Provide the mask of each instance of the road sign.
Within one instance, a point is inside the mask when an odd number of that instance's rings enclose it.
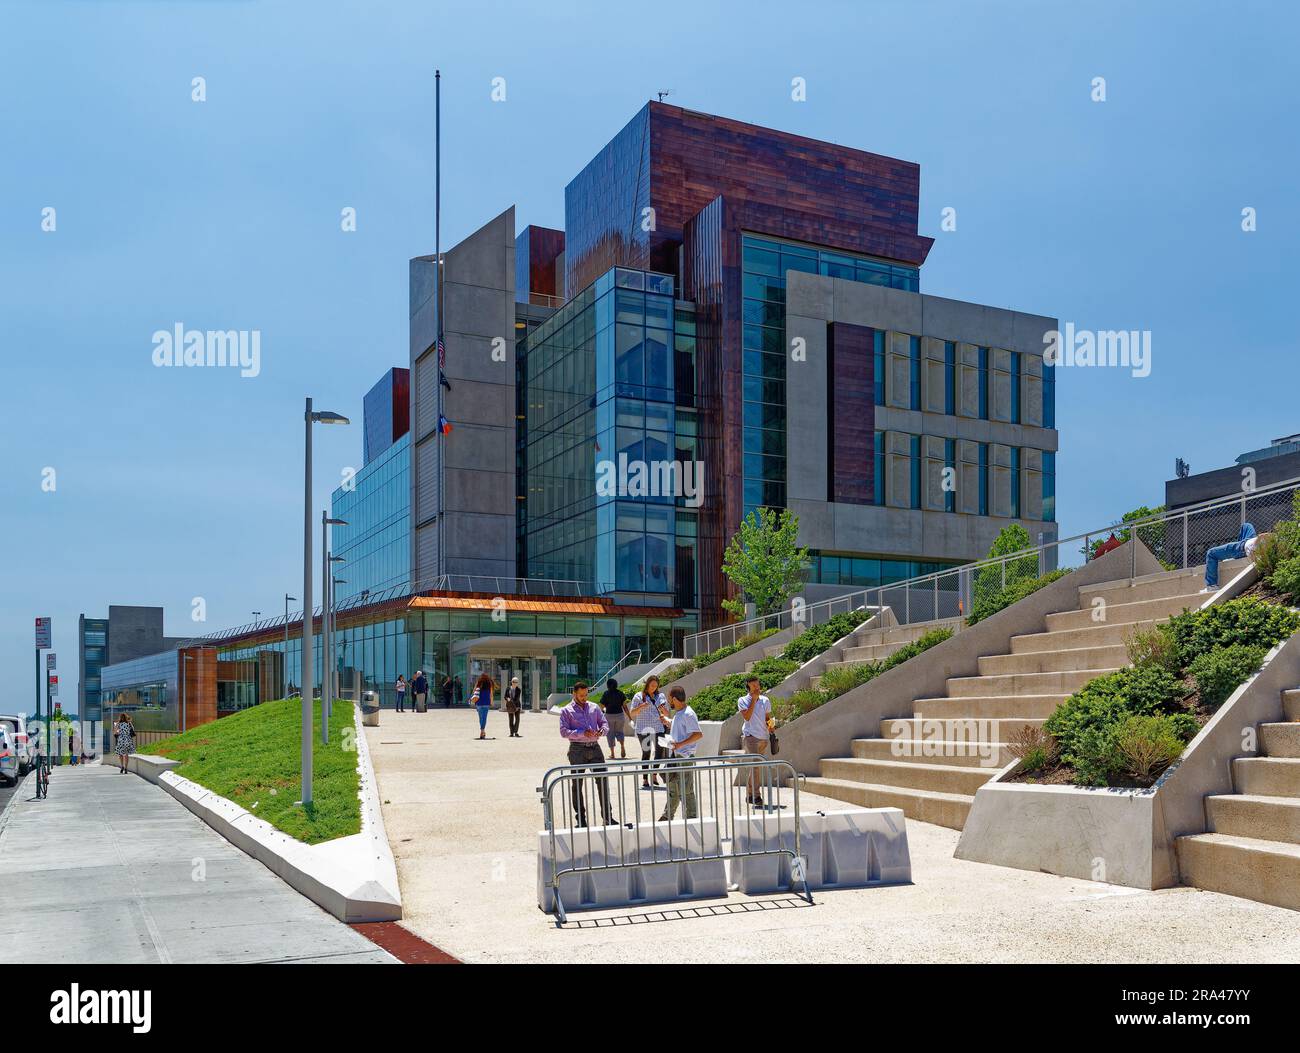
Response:
[[[46,661],[47,671],[51,671],[57,669],[56,660],[56,654],[52,651],[46,653]]]
[[[37,617],[35,621],[35,646],[37,650],[48,649],[52,646],[52,619],[48,617]]]
[[[57,675],[52,675],[49,677],[50,691],[51,696],[57,696],[59,693],[59,679]]]

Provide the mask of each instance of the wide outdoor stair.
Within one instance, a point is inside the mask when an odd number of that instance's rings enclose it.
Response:
[[[1261,756],[1235,758],[1232,763],[1234,793],[1206,797],[1206,816],[1212,832],[1181,837],[1176,842],[1182,879],[1188,885],[1300,910],[1300,688],[1283,692],[1282,698],[1286,721],[1259,725]]]
[[[825,663],[825,670],[885,659],[907,644],[938,628],[951,628],[955,630],[959,627],[959,619],[946,619],[938,621],[876,628],[860,629],[851,635],[841,646],[841,658]],[[815,688],[820,684],[822,673],[809,677],[809,686]]]
[[[805,778],[803,786],[811,792],[868,807],[899,806],[910,819],[959,829],[964,825],[976,791],[1012,759],[1007,744],[1028,727],[1040,727],[1061,703],[1091,680],[1129,664],[1126,642],[1135,631],[1156,625],[1172,615],[1202,604],[1203,568],[1191,568],[1080,588],[1078,609],[1046,616],[1042,631],[1012,637],[1008,654],[980,656],[977,675],[949,678],[943,697],[914,699],[912,716],[882,720],[879,739],[854,740],[850,757],[823,759],[818,777]],[[1094,621],[1097,597],[1104,600],[1105,621]],[[1235,569],[1224,563],[1221,581],[1229,580]],[[861,660],[875,660],[876,654],[863,650]],[[1255,778],[1282,778],[1273,771]]]

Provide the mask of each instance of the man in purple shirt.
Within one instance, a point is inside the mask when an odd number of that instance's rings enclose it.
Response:
[[[561,736],[569,741],[568,760],[570,765],[590,766],[594,772],[603,772],[604,753],[598,742],[608,733],[608,722],[602,707],[587,700],[588,685],[580,680],[573,686],[573,700],[561,710],[559,719]],[[589,780],[575,778],[572,782],[573,805],[578,827],[587,827],[585,785]],[[605,825],[613,825],[607,781],[601,777],[594,780]]]

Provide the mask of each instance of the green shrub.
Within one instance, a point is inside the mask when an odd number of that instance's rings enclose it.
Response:
[[[1259,541],[1254,554],[1254,562],[1263,580],[1277,587],[1272,579],[1281,564],[1300,555],[1300,490],[1296,490],[1292,497],[1293,513],[1291,519],[1278,522],[1270,532]]]
[[[1209,651],[1197,657],[1188,667],[1188,673],[1195,681],[1204,705],[1216,707],[1226,701],[1237,687],[1258,670],[1267,652],[1264,647],[1241,644],[1234,644]]]
[[[1300,628],[1300,615],[1280,605],[1265,602],[1254,597],[1245,597],[1200,611],[1187,611],[1173,617],[1167,622],[1165,628],[1177,645],[1180,666],[1185,669],[1198,657],[1216,648],[1236,644],[1270,648],[1289,637]]]
[[[794,692],[784,698],[773,701],[774,716],[778,724],[786,724],[825,703],[826,697],[822,692],[814,688],[805,688]]]
[[[1139,630],[1133,633],[1126,639],[1125,643],[1130,663],[1135,666],[1147,666],[1163,669],[1176,677],[1181,671],[1177,645],[1172,636],[1159,625],[1149,630]]]
[[[872,616],[876,612],[862,609],[835,615],[825,622],[806,628],[787,645],[781,656],[802,664],[822,653],[837,641],[847,635]]]
[[[883,663],[875,660],[850,665],[838,666],[828,669],[823,673],[818,683],[817,690],[829,700],[847,692],[874,678],[882,669]]]
[[[1058,569],[1038,577],[1018,580],[1011,583],[1004,589],[992,590],[975,590],[971,613],[967,620],[967,625],[973,625],[1008,607],[1069,573],[1068,569]]]
[[[1290,603],[1300,605],[1300,548],[1297,554],[1280,562],[1272,574],[1269,582],[1276,590],[1284,595]]]
[[[1074,766],[1084,784],[1095,785],[1103,783],[1118,762],[1113,739],[1114,732],[1128,715],[1149,715],[1161,712],[1182,698],[1185,691],[1180,681],[1163,668],[1133,666],[1093,679],[1058,707],[1045,723],[1044,729],[1056,738],[1062,759]]]
[[[1032,725],[1025,725],[1008,741],[1008,750],[1011,755],[1019,760],[1019,771],[1026,773],[1036,772],[1054,766],[1059,759],[1059,747],[1055,738],[1049,734],[1042,728]]]
[[[746,692],[746,682],[750,676],[757,676],[764,692],[774,688],[799,667],[799,663],[778,657],[762,659],[753,665],[748,673],[731,674],[692,696],[688,700],[700,720],[724,720],[737,713],[737,699]]]
[[[1171,764],[1178,759],[1196,727],[1194,719],[1189,730],[1186,715],[1143,715],[1131,714],[1122,720],[1113,732],[1107,763],[1117,764],[1117,770],[1144,784],[1150,784]]]

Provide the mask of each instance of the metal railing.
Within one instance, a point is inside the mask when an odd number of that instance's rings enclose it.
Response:
[[[603,674],[592,681],[592,688],[598,690],[603,689],[603,685],[621,669],[629,665],[634,665],[639,663],[642,653],[641,648],[635,648],[629,651]],[[635,661],[628,661],[635,656]]]
[[[801,844],[798,776],[790,762],[749,754],[723,757],[604,761],[589,765],[571,764],[550,768],[539,785],[548,848],[545,881],[553,900],[557,928],[568,920],[560,884],[565,875],[681,865],[715,863],[722,867],[735,860],[783,855],[789,859],[790,885],[801,886],[804,899],[813,903]],[[667,794],[638,787],[646,777],[664,776]],[[658,902],[648,888],[644,902]],[[604,826],[591,823],[599,813]]]
[[[1091,558],[1111,537],[1120,544],[1135,536],[1169,569],[1184,569],[1202,564],[1209,548],[1236,539],[1240,525],[1250,520],[1261,535],[1293,514],[1293,496],[1300,487],[1299,477],[1233,495],[1209,500],[1126,522],[1122,521],[1029,548],[897,582],[862,588],[818,603],[793,605],[788,609],[684,637],[684,658],[695,658],[765,630],[821,624],[837,613],[873,606],[890,606],[900,624],[967,616],[1011,585],[1058,568],[1070,568]],[[1137,546],[1130,551],[1130,576],[1136,576]]]

